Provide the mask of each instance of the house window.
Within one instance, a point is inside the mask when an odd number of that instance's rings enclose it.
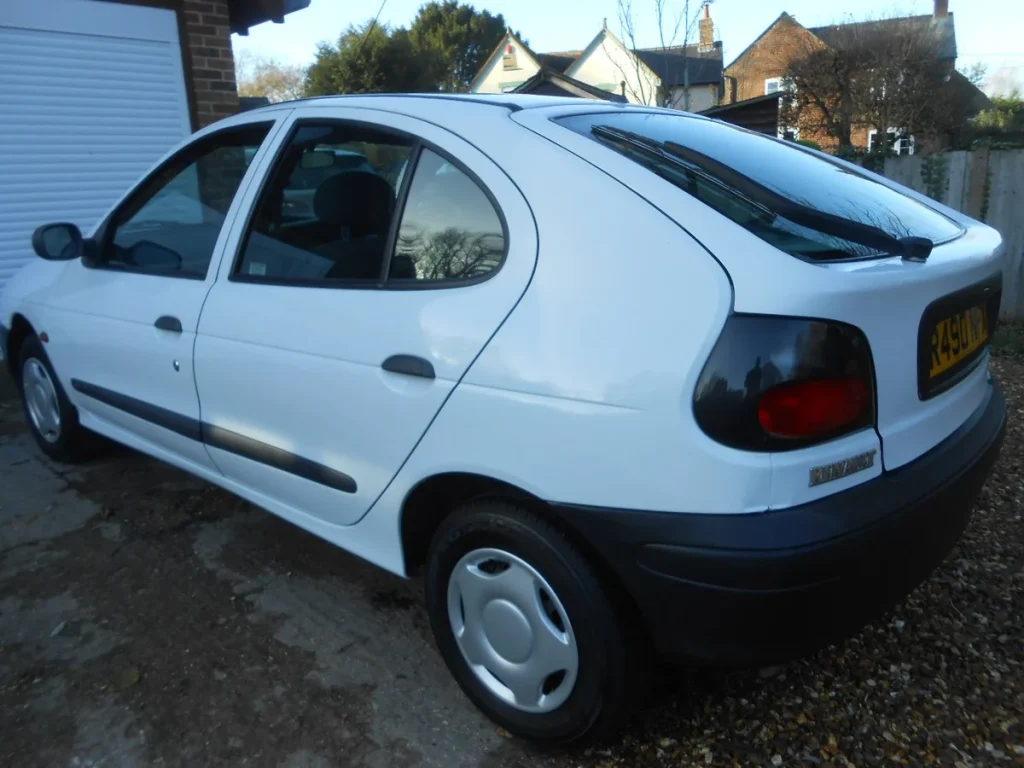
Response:
[[[783,77],[765,78],[765,95],[771,95],[785,90],[792,96],[789,100],[791,107],[795,107],[795,87],[790,83],[787,84]],[[779,99],[779,106],[780,119],[778,121],[777,134],[778,138],[793,141],[799,140],[799,127],[783,125],[781,118],[783,103],[783,99]]]
[[[913,155],[915,151],[915,140],[913,135],[908,135],[904,131],[890,127],[887,132],[887,145],[893,154],[898,155]],[[875,151],[877,138],[877,130],[871,129],[868,133],[868,152]]]

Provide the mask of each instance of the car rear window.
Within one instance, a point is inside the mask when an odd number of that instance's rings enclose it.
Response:
[[[812,261],[832,261],[871,258],[905,253],[902,244],[928,242],[936,244],[956,238],[963,232],[957,224],[931,208],[864,175],[798,147],[724,123],[680,115],[641,112],[580,114],[557,120],[563,126],[606,145],[646,167],[784,252]]]

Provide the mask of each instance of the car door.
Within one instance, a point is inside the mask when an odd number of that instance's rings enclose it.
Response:
[[[85,426],[168,460],[213,467],[199,436],[199,406],[192,366],[193,345],[201,308],[217,273],[218,243],[224,223],[234,214],[233,201],[260,146],[270,133],[275,121],[262,120],[220,130],[197,139],[166,160],[115,208],[95,234],[92,256],[69,264],[52,292],[46,329],[50,354]]]
[[[195,370],[208,448],[221,472],[277,511],[342,525],[358,522],[392,479],[454,387],[526,289],[535,262],[538,239],[529,206],[505,174],[477,149],[443,128],[409,117],[368,108],[308,108],[290,126],[267,182],[254,199],[250,221],[236,224],[237,255],[224,261],[204,308],[196,341]],[[309,210],[288,205],[292,188],[307,166],[321,166],[329,156],[332,171],[318,184]]]

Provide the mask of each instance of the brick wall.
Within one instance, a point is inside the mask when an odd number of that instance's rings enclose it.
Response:
[[[765,79],[784,76],[791,59],[804,55],[810,50],[823,44],[819,39],[799,24],[791,17],[784,15],[738,60],[725,70],[725,104],[765,95]],[[837,142],[828,135],[802,127],[799,138],[817,142],[824,150],[834,149]],[[854,125],[851,134],[852,145],[867,148],[868,127]]]
[[[789,16],[784,14],[739,60],[725,70],[726,84],[725,104],[765,95],[765,79],[783,76],[791,59],[804,54],[810,49],[821,44],[816,37]]]
[[[200,128],[239,111],[239,106],[230,36],[227,0],[183,0],[187,64],[191,69],[192,91],[189,98],[193,102],[197,124],[195,128]]]

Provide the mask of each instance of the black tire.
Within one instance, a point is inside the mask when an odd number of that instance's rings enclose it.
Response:
[[[479,709],[510,733],[540,744],[559,745],[608,737],[618,732],[641,703],[648,688],[650,655],[624,607],[617,607],[591,565],[566,535],[534,512],[510,502],[479,499],[458,510],[443,522],[430,545],[425,576],[427,605],[433,633],[442,656],[459,685]],[[524,711],[501,699],[484,684],[470,666],[457,643],[448,612],[448,585],[454,567],[471,551],[490,548],[502,550],[528,563],[551,586],[567,615],[575,636],[579,659],[577,677],[568,698],[554,710],[541,713]]]
[[[70,402],[38,337],[33,335],[25,339],[21,346],[17,369],[16,383],[20,394],[25,417],[31,431],[39,447],[48,457],[57,461],[69,463],[79,463],[94,457],[96,444],[93,433],[86,431],[79,423],[77,410]],[[47,438],[39,430],[30,412],[25,392],[25,371],[30,362],[41,364],[48,374],[55,392],[60,421],[56,437]]]

